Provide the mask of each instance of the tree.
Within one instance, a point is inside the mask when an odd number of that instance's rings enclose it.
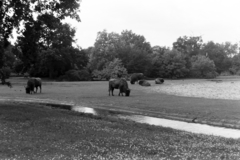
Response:
[[[179,37],[176,42],[173,43],[173,49],[175,49],[184,54],[187,62],[186,66],[189,70],[191,68],[191,64],[190,60],[192,56],[198,55],[201,49],[202,45],[202,40],[201,36],[194,37],[190,37],[184,36],[183,37]]]
[[[151,57],[152,51],[150,43],[146,41],[145,37],[141,35],[137,35],[131,31],[125,30],[121,32],[119,44],[117,48],[117,52],[118,58],[122,60],[123,65],[125,66],[129,73],[139,73],[137,72],[144,73],[147,77],[150,73],[149,70],[151,63]]]
[[[0,2],[1,8],[0,13],[1,21],[0,25],[1,49],[5,48],[10,44],[8,40],[9,37],[12,33],[12,29],[17,28],[19,32],[25,25],[27,23],[34,20],[34,15],[42,15],[47,13],[53,15],[58,19],[61,20],[68,16],[77,20],[80,21],[79,14],[78,16],[79,6],[79,1],[81,0],[67,0],[69,1],[61,0],[53,0],[49,1],[43,0],[30,0],[32,1],[26,0],[4,0]],[[0,64],[0,68],[3,66],[2,61],[2,54],[0,57],[1,62]],[[0,52],[1,54],[4,52]]]
[[[217,75],[215,66],[214,62],[207,57],[202,55],[196,55],[198,56],[193,56],[191,59],[192,65],[191,72],[193,77],[208,78],[215,78]]]
[[[170,50],[169,48],[157,46],[153,46],[155,47],[152,47],[152,53],[153,51],[151,58],[151,64],[150,73],[150,77],[156,78],[157,77],[161,77],[163,76],[160,71],[163,63],[163,57],[164,53]]]
[[[230,69],[229,69],[232,74],[235,74],[240,75],[240,54],[235,55],[232,59],[232,65]]]
[[[163,59],[162,62],[161,67],[158,74],[162,76],[160,77],[173,78],[181,78],[186,77],[189,71],[190,70],[186,68],[186,60],[185,57],[187,56],[178,51],[173,49],[173,50],[166,51],[163,55]]]
[[[96,40],[94,44],[94,47],[91,52],[90,57],[90,66],[92,69],[93,70],[97,69],[98,70],[102,70],[105,66],[105,64],[109,62],[115,60],[113,59],[117,57],[116,54],[116,48],[118,44],[119,39],[119,35],[116,33],[107,33],[106,29],[101,32],[98,32]]]
[[[201,36],[194,37],[190,37],[184,36],[183,37],[179,37],[176,42],[173,43],[173,48],[190,57],[196,55],[198,55],[200,50],[202,46],[202,40]]]
[[[116,58],[114,60],[108,63],[104,69],[99,71],[100,70],[96,70],[93,72],[93,76],[98,78],[101,79],[105,79],[109,80],[110,78],[125,77],[126,77],[127,73],[128,73],[126,68],[123,65],[120,59]]]
[[[0,66],[0,70],[4,65],[3,54],[4,54],[6,47],[10,44],[8,40],[10,35],[11,35],[14,28],[17,28],[18,32],[24,31],[26,29],[25,24],[29,25],[30,28],[32,26],[28,24],[35,22],[35,17],[33,16],[40,16],[45,14],[52,15],[57,19],[62,20],[66,17],[68,16],[77,20],[80,21],[79,15],[77,14],[79,10],[79,1],[81,0],[67,0],[69,1],[63,0],[53,0],[49,1],[43,0],[30,0],[32,1],[26,0],[4,0],[0,2],[1,9],[0,12]]]
[[[151,64],[150,56],[152,52],[150,44],[146,41],[144,37],[136,34],[131,31],[126,31],[128,30],[123,31],[120,35],[116,33],[109,33],[108,34],[106,30],[103,31],[98,33],[98,35],[95,44],[94,43],[94,48],[91,49],[90,60],[89,68],[93,70],[101,70],[106,67],[107,64],[112,61],[116,58],[119,58],[122,62],[123,64],[130,73],[138,72],[142,72],[143,73],[148,74],[148,69]]]
[[[207,55],[211,61],[212,60],[213,60],[216,68],[216,71],[220,74],[221,72],[228,71],[231,66],[231,57],[228,55],[234,54],[236,54],[235,53],[229,50],[228,51],[229,45],[228,47],[223,44],[213,43],[215,42],[211,41],[205,44],[204,44],[202,49],[201,52],[202,55]]]

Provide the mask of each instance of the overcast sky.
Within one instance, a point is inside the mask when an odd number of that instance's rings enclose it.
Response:
[[[79,14],[81,18],[81,22],[78,23],[71,21],[72,26],[76,28],[77,32],[76,33],[77,44],[83,48],[93,46],[98,32],[106,29],[108,33],[113,32],[120,33],[124,30],[130,30],[139,35],[143,35],[146,39],[153,46],[157,45],[162,46],[172,47],[172,43],[176,41],[181,36],[202,36],[203,41],[207,42],[211,40],[215,42],[222,43],[228,41],[234,43],[238,43],[240,40],[240,0],[147,0],[82,0]]]

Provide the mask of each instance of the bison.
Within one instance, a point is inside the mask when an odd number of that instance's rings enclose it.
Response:
[[[162,78],[156,78],[155,80],[155,84],[160,84],[164,83],[164,79]]]
[[[139,85],[144,86],[151,86],[151,85],[148,81],[144,80],[140,80],[139,83]]]
[[[130,78],[130,82],[131,84],[135,84],[135,82],[140,80],[144,79],[144,77],[143,73],[133,73]]]
[[[29,78],[27,84],[26,88],[25,86],[26,92],[28,94],[37,93],[38,87],[40,88],[40,94],[41,92],[41,87],[42,85],[41,78]],[[36,92],[34,92],[34,88],[36,88]]]
[[[125,96],[129,96],[130,94],[130,89],[128,88],[128,84],[126,80],[127,79],[121,78],[117,78],[119,79],[110,79],[109,82],[109,95],[110,97],[110,92],[112,92],[112,96],[114,96],[113,92],[115,88],[116,89],[119,89],[119,96],[122,95],[122,97],[124,92],[125,94]]]

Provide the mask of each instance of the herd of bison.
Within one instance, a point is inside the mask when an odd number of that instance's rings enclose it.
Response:
[[[125,93],[125,96],[130,96],[130,91],[131,91],[128,86],[127,80],[126,79],[121,77],[122,76],[118,76],[118,78],[112,79],[109,80],[109,97],[110,95],[114,96],[113,92],[115,88],[116,89],[119,89],[119,96],[121,95],[122,97]],[[28,94],[37,93],[39,87],[41,94],[42,85],[41,78],[29,78],[27,82],[27,86],[25,86],[26,93]],[[131,84],[135,84],[135,82],[137,82],[142,86],[150,86],[151,84],[147,81],[145,79],[144,75],[141,73],[135,73],[130,76],[130,82]],[[154,80],[156,84],[161,84],[164,82],[163,78],[158,78]],[[36,88],[36,91],[33,90]]]

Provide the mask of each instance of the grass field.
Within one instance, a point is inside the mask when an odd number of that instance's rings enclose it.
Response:
[[[20,102],[8,102],[0,101],[0,159],[92,159],[180,159],[212,159],[240,159],[240,143],[239,139],[229,139],[218,137],[190,133],[167,128],[134,123],[134,122],[112,118],[82,114],[70,111],[53,108],[38,104],[32,104]],[[40,99],[44,100],[51,99],[61,101],[71,102],[83,106],[130,112],[157,117],[165,117],[175,119],[190,120],[195,117],[206,122],[217,122],[223,124],[229,123],[233,125],[237,126],[240,118],[239,100],[224,100],[175,96],[159,92],[150,92],[155,86],[151,80],[152,86],[145,88],[138,85],[128,85],[131,89],[131,93],[130,97],[117,97],[118,89],[113,97],[108,95],[108,83],[104,81],[92,82],[55,82],[44,79],[42,93],[30,95],[25,93],[24,89],[27,79],[21,78],[14,78],[9,80],[13,83],[13,89],[6,86],[0,86],[0,98],[6,97],[16,99]],[[171,83],[183,83],[182,81],[171,81]],[[193,80],[184,80],[185,84]]]
[[[219,137],[196,134],[175,130],[168,128],[139,124],[129,121],[112,118],[102,117],[79,113],[66,110],[52,108],[42,105],[14,102],[4,102],[0,101],[0,159],[31,159],[38,160],[61,159],[81,159],[88,160],[111,159],[115,160],[132,159],[145,159],[154,160],[165,159],[176,160],[183,159],[192,160],[190,159],[211,160],[225,159],[238,160],[240,157],[240,140],[223,138]]]
[[[0,86],[0,97],[23,98],[28,98],[51,99],[69,102],[88,107],[109,109],[110,110],[117,110],[137,113],[150,116],[184,120],[188,121],[197,117],[197,122],[204,123],[227,126],[230,127],[240,128],[240,100],[211,99],[194,97],[184,97],[171,95],[159,92],[148,92],[153,88],[157,86],[151,81],[152,86],[147,88],[137,85],[129,85],[131,92],[130,97],[118,97],[118,90],[115,90],[115,97],[108,96],[108,81],[79,82],[56,82],[44,80],[43,82],[42,93],[35,94],[33,95],[25,94],[24,85],[26,85],[27,79],[21,78],[14,78],[9,80],[13,83],[13,88],[9,88],[6,86]],[[177,84],[194,82],[194,83],[203,81],[205,80],[177,80],[173,81],[167,79],[163,85],[167,85],[169,83]]]

